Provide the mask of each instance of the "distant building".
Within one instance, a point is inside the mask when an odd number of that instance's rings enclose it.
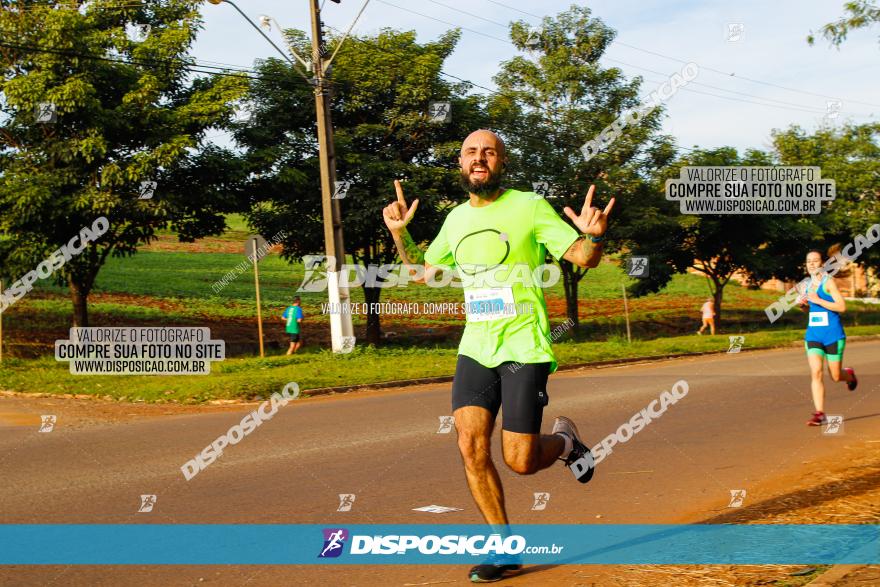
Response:
[[[880,296],[880,276],[872,269],[865,270],[861,265],[849,263],[834,276],[836,284],[844,297],[875,297]],[[785,292],[797,283],[795,281],[784,281],[772,279],[761,284],[761,289]],[[746,286],[747,280],[744,274],[738,272],[733,274],[732,279]],[[690,268],[688,272],[699,274],[702,273]]]

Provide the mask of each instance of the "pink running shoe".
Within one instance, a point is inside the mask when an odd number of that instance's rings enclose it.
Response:
[[[823,425],[827,423],[827,419],[824,412],[818,411],[813,413],[813,417],[809,420],[805,423],[809,426],[819,426]]]
[[[857,379],[853,368],[844,368],[844,371],[848,372],[851,377],[851,381],[847,381],[847,386],[849,391],[853,391],[857,388],[858,384],[858,379]]]

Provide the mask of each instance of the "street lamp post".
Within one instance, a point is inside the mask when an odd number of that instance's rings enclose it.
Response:
[[[336,163],[332,123],[330,115],[330,88],[325,77],[326,72],[323,57],[323,35],[319,9],[319,0],[311,0],[312,42],[312,60],[315,83],[315,90],[320,163],[325,245],[327,253],[328,300],[331,308],[345,308],[350,301],[348,288],[339,284],[339,272],[345,260],[343,233],[339,200],[332,197],[335,191],[336,173]],[[334,353],[353,348],[354,339],[350,313],[341,311],[337,313],[331,313],[331,338]]]
[[[340,285],[339,272],[345,260],[343,233],[339,201],[333,198],[335,183],[335,157],[330,110],[329,85],[325,76],[328,64],[324,63],[321,47],[323,43],[319,0],[311,0],[312,48],[312,69],[314,77],[310,82],[314,87],[316,103],[322,206],[327,267],[328,300],[332,310],[330,316],[332,351],[337,352],[350,352],[354,345],[354,335],[350,312],[343,311],[350,302],[348,287]],[[231,5],[298,71],[294,62],[256,25],[230,0],[207,0],[213,4],[227,3]],[[306,63],[289,45],[289,50],[299,62]],[[266,21],[273,20],[267,16]],[[341,0],[331,0],[337,3]]]

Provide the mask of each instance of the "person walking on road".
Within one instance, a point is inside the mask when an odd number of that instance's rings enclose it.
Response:
[[[383,209],[383,216],[401,258],[411,272],[420,275],[415,281],[429,283],[443,269],[455,270],[463,281],[466,308],[470,308],[461,340],[452,389],[452,409],[468,487],[485,521],[500,533],[510,532],[501,480],[490,454],[491,438],[499,408],[503,411],[502,448],[504,462],[515,473],[526,475],[545,469],[561,459],[582,484],[593,476],[593,458],[571,419],[557,417],[550,434],[541,434],[543,411],[548,404],[547,379],[558,367],[550,342],[550,329],[543,293],[539,285],[519,283],[512,268],[506,281],[484,288],[466,284],[466,278],[487,277],[490,269],[524,267],[531,271],[545,262],[546,252],[582,267],[596,267],[601,259],[604,234],[615,199],[611,199],[603,210],[591,206],[595,187],[591,186],[579,214],[567,207],[564,211],[577,229],[566,223],[540,195],[500,187],[508,161],[504,142],[492,131],[479,130],[467,136],[460,150],[460,183],[469,198],[449,212],[435,239],[424,252],[416,245],[406,228],[417,210],[419,199],[407,204],[400,181],[394,182],[398,199]],[[470,570],[469,577],[472,582],[494,582],[521,569],[520,558],[492,558]],[[514,311],[522,304],[531,304],[532,313]],[[498,270],[490,272],[498,279]]]

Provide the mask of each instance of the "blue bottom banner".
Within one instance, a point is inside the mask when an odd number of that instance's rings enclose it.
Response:
[[[521,525],[500,529],[482,525],[291,525],[276,524],[214,525],[145,524],[41,525],[0,525],[0,565],[229,565],[378,564],[470,564],[487,561],[531,564],[880,564],[880,528],[876,525],[704,525]]]

